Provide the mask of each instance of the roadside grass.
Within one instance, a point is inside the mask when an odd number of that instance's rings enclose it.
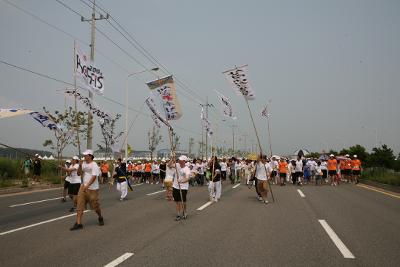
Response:
[[[363,170],[361,178],[363,179],[377,182],[396,186],[400,186],[400,173],[398,172],[384,168],[368,168],[370,169]]]

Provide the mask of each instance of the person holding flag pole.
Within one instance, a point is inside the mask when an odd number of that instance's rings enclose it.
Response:
[[[233,86],[236,90],[237,94],[241,95],[244,97],[249,113],[251,119],[258,143],[259,149],[260,158],[263,158],[263,152],[258,133],[249,104],[248,100],[254,100],[254,93],[248,81],[247,76],[247,65],[243,65],[245,66],[237,67],[235,65],[235,68],[224,72],[223,73],[228,81],[233,84]],[[267,183],[270,191],[273,202],[275,202],[274,196],[272,190],[269,180],[267,178]],[[268,172],[266,166],[263,163],[265,174],[269,173]]]

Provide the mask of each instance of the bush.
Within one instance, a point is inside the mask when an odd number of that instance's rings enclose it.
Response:
[[[391,185],[400,186],[400,173],[384,168],[370,168],[363,171],[362,176],[361,178],[364,179],[378,182]]]
[[[0,158],[0,178],[5,179],[17,179],[22,177],[23,170],[21,168],[21,161],[17,160],[11,160],[7,158],[1,157]]]

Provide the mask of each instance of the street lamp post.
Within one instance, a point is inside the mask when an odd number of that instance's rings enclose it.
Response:
[[[146,72],[154,71],[158,71],[159,69],[160,68],[156,67],[149,70],[148,69],[133,73],[129,74],[126,78],[125,83],[125,160],[129,159],[128,158],[128,79],[133,76],[136,75]]]

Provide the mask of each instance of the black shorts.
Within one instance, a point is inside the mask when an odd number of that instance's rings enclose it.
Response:
[[[70,182],[65,180],[64,183],[64,189],[68,189],[70,184]]]
[[[286,173],[280,173],[280,178],[286,178]]]
[[[271,173],[271,177],[275,177],[277,174],[277,172],[276,171],[272,171]]]
[[[337,173],[336,170],[329,170],[328,172],[329,176],[333,176],[338,174]]]
[[[41,176],[41,169],[35,169],[34,167],[33,171],[33,175],[37,176]]]
[[[181,202],[180,190],[175,188],[173,188],[173,198],[175,202]],[[181,190],[182,194],[183,202],[186,202],[186,198],[187,192],[188,190],[181,189],[183,190]]]
[[[350,175],[350,169],[343,169],[342,171],[341,169],[341,174],[344,175]]]
[[[68,194],[71,195],[78,195],[79,190],[81,185],[80,183],[75,183],[77,184],[69,184],[68,190]]]
[[[108,173],[107,172],[105,173],[102,172],[102,176],[101,174],[102,178],[108,178]]]
[[[353,170],[352,173],[354,175],[361,175],[361,171],[359,170]]]
[[[323,175],[321,176],[326,179],[327,177],[327,170],[325,169],[323,170],[322,171]]]

